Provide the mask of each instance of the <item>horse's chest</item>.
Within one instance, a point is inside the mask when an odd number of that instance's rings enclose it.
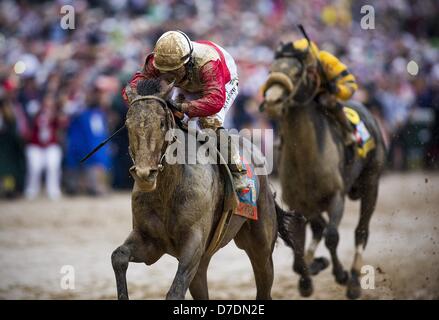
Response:
[[[150,208],[144,208],[144,210],[139,209],[137,210],[133,210],[133,217],[135,226],[139,229],[144,233],[152,237],[156,238],[160,237],[165,234],[166,228],[166,222],[161,214],[155,210]]]
[[[165,204],[158,202],[153,202],[143,201],[141,202],[133,203],[133,212],[134,226],[144,234],[157,239],[162,239],[163,244],[165,247],[172,246],[176,239],[180,237],[180,231],[182,226],[191,225],[188,221],[190,214],[180,214],[180,208],[169,203]]]
[[[337,170],[333,170],[318,161],[305,161],[299,155],[288,159],[285,158],[281,166],[281,180],[283,196],[284,201],[288,204],[291,209],[295,209],[305,213],[319,212],[325,210],[326,202],[328,195],[334,193],[337,188],[337,183],[339,174]]]

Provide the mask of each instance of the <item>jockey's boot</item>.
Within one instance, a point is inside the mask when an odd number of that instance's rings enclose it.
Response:
[[[342,127],[342,132],[343,136],[344,144],[349,147],[354,147],[356,143],[356,139],[354,133],[354,129],[352,125],[346,116],[345,112],[343,111],[343,107],[341,104],[337,103],[337,105],[335,109],[335,115],[337,120],[340,124]]]
[[[239,152],[239,142],[238,138],[232,139],[226,129],[220,128],[216,131],[219,137],[219,141],[227,141],[227,147],[220,145],[219,149],[222,155],[227,162],[227,164],[232,174],[234,182],[235,189],[238,193],[250,190],[251,181],[249,177],[248,179],[247,172],[245,166],[242,162]]]

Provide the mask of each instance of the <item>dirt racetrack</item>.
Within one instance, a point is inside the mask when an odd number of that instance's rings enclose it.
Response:
[[[111,252],[122,243],[130,230],[131,220],[129,193],[114,193],[106,198],[90,198],[86,197],[66,198],[57,202],[50,202],[43,198],[31,202],[24,200],[0,202],[0,299],[114,299],[116,295],[115,281],[110,259]],[[374,266],[376,278],[375,289],[363,290],[363,299],[439,299],[439,174],[417,172],[406,174],[387,174],[382,178],[377,209],[372,219],[369,243],[364,256],[364,263]],[[208,274],[210,297],[214,299],[254,299],[255,287],[250,263],[245,253],[231,243],[213,257]],[[165,255],[153,266],[147,267],[143,264],[130,264],[128,271],[128,284],[131,299],[163,299],[173,279],[177,264],[176,259]],[[279,238],[274,253],[275,277],[272,293],[273,299],[301,299],[297,289],[298,276],[291,271],[292,253]],[[342,263],[349,270],[353,257],[353,236],[358,217],[358,203],[348,202],[341,226],[339,251]],[[329,268],[314,278],[314,299],[345,299],[345,288],[335,283]],[[63,265],[72,265],[75,271],[75,290],[62,289],[60,283],[63,275],[60,271]],[[330,257],[323,242],[316,253]]]

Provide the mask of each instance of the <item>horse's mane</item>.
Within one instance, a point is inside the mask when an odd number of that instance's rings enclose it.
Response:
[[[162,87],[161,86],[161,80],[158,78],[153,78],[151,79],[147,79],[138,81],[137,84],[137,93],[142,96],[152,95],[156,95],[161,92]],[[173,101],[169,99],[164,99],[167,105],[167,106],[172,112],[175,111],[175,107]],[[174,117],[175,122],[178,126],[181,129],[186,132],[187,132],[187,128],[186,127],[182,125],[181,119]]]
[[[161,86],[160,79],[158,78],[152,78],[154,79],[149,79],[141,80],[137,82],[137,93],[142,96],[153,95],[155,95],[161,91]]]

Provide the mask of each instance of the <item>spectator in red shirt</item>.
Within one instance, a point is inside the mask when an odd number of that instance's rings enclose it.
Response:
[[[27,162],[27,176],[25,192],[26,197],[30,199],[34,198],[39,194],[41,181],[41,176],[44,170],[46,174],[45,179],[47,195],[52,199],[58,199],[61,195],[60,181],[61,179],[61,171],[62,149],[59,142],[58,135],[59,129],[65,126],[66,119],[59,115],[56,109],[56,101],[53,95],[46,95],[43,101],[41,110],[35,116],[31,124],[29,140],[25,150]]]

